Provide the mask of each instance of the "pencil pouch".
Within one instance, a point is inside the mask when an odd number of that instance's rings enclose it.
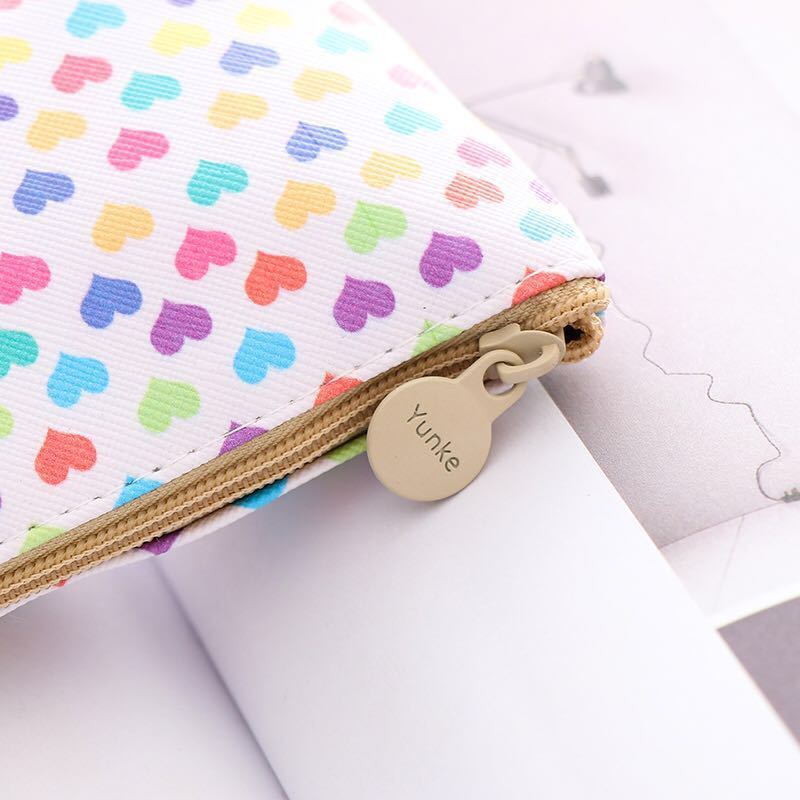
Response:
[[[526,382],[561,362],[576,362],[596,350],[603,331],[597,315],[608,301],[600,265],[567,211],[509,148],[452,96],[401,39],[361,2],[270,2],[6,0],[0,6],[0,603],[7,608],[107,561],[121,562],[158,554],[267,503],[367,447],[378,477],[401,494],[421,500],[445,497],[469,483],[486,457],[492,419],[518,397]],[[487,391],[487,377],[502,388]]]

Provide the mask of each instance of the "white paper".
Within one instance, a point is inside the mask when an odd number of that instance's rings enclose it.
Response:
[[[230,797],[240,800],[286,800],[269,766],[152,561],[114,571],[63,588],[0,619],[0,791],[7,800],[73,800],[142,800],[146,798],[209,800]]]
[[[363,457],[325,475],[226,530],[159,560],[292,800],[414,800],[642,798],[795,798],[800,790],[800,766],[795,745],[739,665],[702,618],[674,575],[538,384],[495,424],[495,444],[488,467],[469,489],[441,504],[414,504],[392,496],[375,482]]]

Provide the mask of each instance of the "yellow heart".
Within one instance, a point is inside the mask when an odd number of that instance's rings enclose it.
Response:
[[[36,149],[47,151],[54,149],[62,138],[76,139],[82,137],[86,130],[86,123],[84,118],[78,114],[71,112],[47,111],[40,111],[35,120],[30,127],[27,136],[27,141],[30,146]]]
[[[306,224],[309,214],[326,215],[334,210],[336,203],[336,195],[328,186],[321,184],[304,183],[289,180],[275,207],[275,218],[283,227],[294,230],[301,228]]]
[[[166,56],[176,56],[186,47],[204,47],[210,42],[210,34],[206,29],[198,25],[168,21],[164,23],[152,40],[151,45],[156,52]]]
[[[151,213],[146,209],[137,206],[106,203],[102,212],[93,229],[92,236],[94,243],[101,249],[108,252],[118,252],[125,243],[126,238],[142,239],[147,237],[153,232],[154,222]]]
[[[261,97],[255,94],[220,91],[215,102],[208,111],[208,121],[215,127],[223,129],[230,129],[236,127],[243,118],[255,120],[266,115],[268,108],[266,101]]]
[[[392,185],[397,177],[412,179],[418,179],[422,172],[420,164],[410,157],[382,152],[374,151],[372,155],[363,166],[361,172],[362,177],[369,186],[375,188],[386,188]]]
[[[10,37],[0,37],[0,69],[7,63],[21,63],[27,61],[31,56],[32,50],[27,41],[18,38]]]
[[[255,33],[263,32],[270,27],[286,27],[292,24],[292,19],[288,13],[282,10],[264,7],[253,4],[250,4],[240,13],[237,19],[239,27],[248,32]]]
[[[352,89],[352,83],[348,77],[339,73],[311,68],[307,68],[294,82],[293,87],[294,93],[302,99],[315,101],[320,100],[329,92],[340,93],[349,93]]]

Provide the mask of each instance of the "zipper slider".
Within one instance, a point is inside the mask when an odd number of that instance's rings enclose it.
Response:
[[[370,464],[377,477],[388,489],[405,498],[420,501],[438,500],[451,496],[467,486],[481,472],[490,451],[492,422],[522,396],[529,380],[541,377],[560,363],[566,350],[562,331],[560,336],[541,331],[521,331],[519,324],[510,324],[501,329],[482,335],[479,342],[480,357],[457,378],[429,376],[412,380],[398,387],[385,397],[373,414],[367,433],[367,451]],[[487,390],[486,381],[496,379],[510,386],[506,391],[496,394]]]

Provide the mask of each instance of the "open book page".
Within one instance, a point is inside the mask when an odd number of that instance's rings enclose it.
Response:
[[[147,561],[130,568],[108,571],[50,594],[0,619],[0,781],[4,798],[25,800],[138,798],[286,800],[266,760],[154,563]]]
[[[487,468],[468,490],[437,505],[414,504],[391,495],[376,482],[362,456],[213,536],[158,560],[291,799],[366,800],[525,798],[708,798],[797,797],[800,781],[795,745],[735,659],[704,620],[677,579],[539,384],[495,423],[495,444]]]
[[[797,313],[795,256],[797,245],[796,199],[800,176],[800,98],[796,90],[798,13],[774,1],[772,15],[754,4],[655,0],[567,0],[546,5],[499,0],[493,4],[490,36],[483,8],[449,0],[428,4],[376,0],[376,7],[413,39],[419,50],[487,123],[498,129],[557,191],[604,257],[615,302],[609,310],[607,339],[597,357],[547,378],[549,391],[641,522],[711,615],[722,623],[799,592],[797,537],[790,536],[800,518],[800,485],[800,429],[797,424],[800,366],[792,325]]]

